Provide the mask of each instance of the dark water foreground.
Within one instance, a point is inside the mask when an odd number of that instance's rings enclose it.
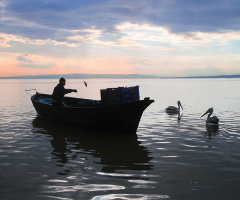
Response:
[[[5,143],[1,142],[1,199],[162,199],[166,198],[173,199],[238,199],[239,195],[240,174],[239,143],[223,129],[209,129],[204,126],[188,128],[184,127],[177,123],[177,116],[168,117],[176,121],[174,130],[162,124],[161,128],[163,132],[155,132],[153,127],[140,128],[139,132],[128,134],[120,132],[83,129],[67,124],[61,124],[38,117],[34,118],[30,123],[23,124],[19,127],[9,127],[9,132],[1,133]]]
[[[64,123],[60,124],[56,122],[47,120],[40,117],[36,117],[29,126],[30,130],[25,129],[27,135],[17,141],[12,141],[17,134],[12,132],[14,135],[8,137],[8,144],[5,144],[5,152],[1,157],[1,194],[3,199],[26,199],[30,198],[34,199],[51,198],[57,197],[73,199],[88,199],[93,197],[97,194],[107,193],[121,190],[125,191],[128,186],[131,187],[139,182],[141,184],[148,181],[151,176],[147,173],[153,166],[150,162],[152,158],[148,149],[139,142],[136,133],[128,133],[112,131],[84,129]],[[119,184],[121,179],[124,181],[132,180],[126,185]]]
[[[96,200],[117,199],[139,199],[143,200],[168,199],[227,199],[239,199],[240,195],[240,109],[239,98],[236,92],[236,81],[209,81],[214,89],[210,92],[205,88],[209,85],[201,80],[190,81],[170,81],[164,80],[159,83],[155,80],[147,80],[140,85],[142,97],[150,96],[156,101],[144,113],[137,132],[133,134],[127,134],[123,132],[84,129],[68,124],[50,121],[37,117],[28,95],[18,92],[33,85],[41,86],[43,90],[49,87],[49,83],[44,81],[35,83],[17,82],[0,83],[1,100],[0,115],[0,199],[92,199]],[[216,113],[220,120],[219,128],[206,127],[205,122],[200,116],[208,109],[209,105],[213,105]],[[179,95],[184,109],[180,116],[167,114],[164,110],[168,105],[175,105]],[[172,94],[175,85],[181,90],[176,89]]]

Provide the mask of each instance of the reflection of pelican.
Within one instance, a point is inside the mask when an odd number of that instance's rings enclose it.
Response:
[[[179,124],[181,120],[181,118],[183,114],[180,115],[180,112],[178,115],[178,119],[177,120]]]
[[[183,111],[183,108],[180,101],[178,99],[177,103],[178,107],[172,106],[167,107],[166,110],[167,113],[179,113],[180,112],[180,108],[182,108]]]
[[[176,113],[172,113],[168,112],[167,114],[170,116],[172,117],[170,118],[175,118],[176,116],[176,114],[178,114],[177,118],[177,122],[180,123],[181,119],[183,115],[184,114]]]
[[[218,126],[212,126],[206,125],[207,132],[206,136],[211,137],[209,138],[213,139],[212,136],[214,136],[218,134]]]
[[[124,167],[125,169],[132,170],[136,169],[149,170],[153,166],[148,162],[152,159],[149,155],[149,150],[141,144],[138,140],[136,133],[129,133],[106,130],[87,129],[81,128],[67,124],[60,124],[56,122],[46,120],[40,117],[36,117],[33,121],[34,132],[45,134],[51,137],[52,153],[52,157],[62,164],[66,167],[65,164],[74,160],[79,160],[79,157],[83,158],[90,159],[87,157],[91,156],[95,158],[100,158],[100,162],[97,163],[102,165],[102,172],[113,172],[119,169]],[[83,166],[89,162],[84,163],[82,159],[81,161]]]
[[[212,107],[208,109],[201,117],[202,117],[207,114],[208,114],[207,120],[206,121],[207,125],[218,125],[219,120],[218,117],[215,116],[211,117],[209,116],[211,116],[213,112],[213,108]]]

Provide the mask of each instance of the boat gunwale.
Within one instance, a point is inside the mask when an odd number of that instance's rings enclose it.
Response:
[[[130,101],[118,103],[118,104],[103,105],[93,106],[84,107],[76,106],[59,106],[59,108],[64,108],[64,109],[68,108],[73,109],[92,109],[103,108],[107,108],[116,107],[121,105],[132,104],[138,102],[151,102],[150,104],[154,102],[154,100],[150,99],[144,100],[144,99],[142,100]],[[46,105],[47,106],[51,106],[51,107],[54,105],[46,103],[38,101],[37,99],[34,99],[38,96],[45,95],[49,97],[51,97],[51,95],[49,94],[41,93],[37,93],[31,96],[31,100],[37,103]],[[88,99],[73,97],[65,97],[63,98],[78,100],[94,101],[94,99]],[[99,101],[101,100],[96,100]]]

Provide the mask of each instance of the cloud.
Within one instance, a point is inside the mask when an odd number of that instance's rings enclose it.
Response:
[[[137,72],[170,76],[177,73],[182,75],[208,73],[223,73],[230,72],[239,73],[240,15],[240,0],[213,0],[209,1],[205,0],[200,1],[184,0],[123,0],[119,1],[105,0],[90,0],[86,1],[72,0],[38,0],[34,1],[24,0],[0,0],[0,52],[8,54],[14,57],[15,62],[11,61],[12,65],[16,64],[21,70],[30,69],[28,73],[53,73],[57,71],[73,73],[73,72],[100,73],[114,72],[119,73],[137,73]],[[7,59],[11,58],[4,57],[4,63],[8,65]],[[213,66],[210,70],[208,66]]]
[[[19,67],[36,68],[51,68],[55,66],[54,62],[50,60],[43,56],[36,55],[32,55],[27,53],[22,53],[24,54],[16,54],[16,60],[19,61],[18,64]]]
[[[159,0],[136,0],[130,1],[124,0],[116,2],[111,0],[96,0],[82,1],[72,0],[74,1],[58,0],[49,1],[43,0],[39,1],[17,0],[5,0],[0,8],[2,16],[0,22],[2,28],[2,32],[10,34],[18,34],[24,37],[35,39],[42,39],[53,38],[61,30],[61,37],[68,36],[72,30],[95,29],[100,30],[106,33],[110,32],[113,33],[118,31],[115,27],[119,24],[126,22],[138,24],[149,24],[153,26],[158,26],[163,27],[173,33],[180,34],[185,34],[193,32],[225,32],[231,30],[239,31],[240,27],[239,23],[240,17],[240,2],[237,0],[215,0],[209,1],[205,0],[199,1],[183,0],[179,1],[171,0],[167,1]]]
[[[25,38],[33,43],[41,44],[41,41],[52,41],[53,44],[58,45],[78,46],[88,42],[94,42],[103,43],[107,41],[103,40],[108,33],[108,38],[112,38],[108,43],[114,42],[114,45],[123,45],[128,43],[132,46],[140,45],[137,39],[159,40],[156,34],[148,35],[144,34],[144,30],[136,30],[139,32],[135,32],[137,24],[141,29],[143,26],[154,27],[155,31],[161,32],[161,36],[172,34],[176,34],[179,38],[184,36],[190,39],[201,41],[206,38],[201,37],[201,34],[209,34],[218,33],[220,34],[240,31],[240,27],[239,23],[240,17],[240,2],[236,0],[224,1],[226,0],[199,1],[183,0],[179,1],[171,0],[167,1],[159,0],[134,0],[130,2],[126,0],[119,1],[117,4],[113,1],[109,0],[99,0],[79,1],[75,0],[71,1],[61,0],[46,1],[46,0],[35,1],[21,0],[23,1],[13,0],[6,0],[1,2],[0,9],[1,16],[0,20],[1,32],[7,34],[13,34]],[[125,24],[136,24],[130,28],[126,38],[121,36]],[[121,37],[117,42],[115,37],[112,36],[118,33]],[[130,30],[132,34],[130,38]],[[144,43],[140,44],[144,47]]]
[[[19,56],[16,58],[16,59],[23,62],[32,63],[33,61],[32,60],[27,58],[28,56],[28,54],[23,54]]]
[[[18,67],[19,66],[20,67],[35,68],[52,68],[54,65],[50,63],[44,64],[38,64],[30,63],[32,64],[26,63],[19,63]]]
[[[185,75],[187,74],[189,76],[201,76],[222,75],[224,74],[224,71],[222,69],[215,66],[207,66],[205,67],[201,67],[191,68],[193,67],[188,68],[184,68],[181,73],[185,74]]]

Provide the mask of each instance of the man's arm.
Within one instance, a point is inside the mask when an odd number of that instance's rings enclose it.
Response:
[[[64,94],[70,93],[73,92],[77,92],[77,90],[75,89],[65,89],[64,87]]]

